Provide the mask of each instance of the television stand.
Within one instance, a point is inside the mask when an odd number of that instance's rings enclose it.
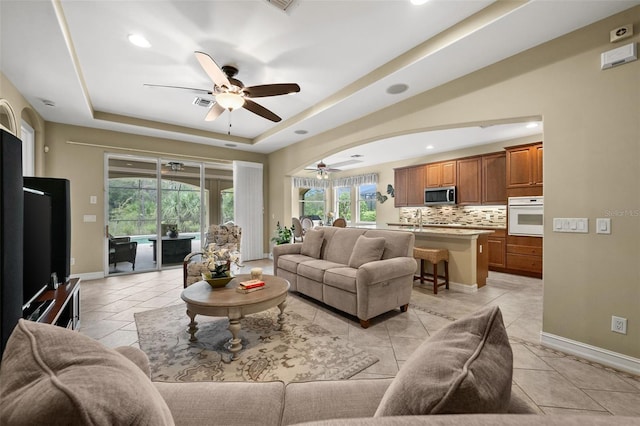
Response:
[[[38,318],[37,322],[47,323],[75,330],[80,326],[80,278],[72,278],[66,283],[61,285],[55,290],[47,290],[33,303],[44,302],[50,302],[50,309]]]
[[[31,303],[29,307],[23,312],[23,317],[28,320],[33,321],[37,321],[45,315],[53,306],[55,302],[55,298],[51,300],[37,301]]]

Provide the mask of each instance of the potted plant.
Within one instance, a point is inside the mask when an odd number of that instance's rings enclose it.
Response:
[[[231,264],[241,267],[240,258],[240,254],[237,250],[233,250],[226,248],[217,248],[215,244],[211,243],[203,250],[203,260],[210,272],[202,273],[202,278],[206,281],[213,287],[222,287],[229,283],[234,278],[231,269]]]
[[[292,239],[294,227],[288,228],[286,226],[282,227],[279,222],[277,222],[276,229],[276,236],[271,238],[271,241],[278,245],[290,243]]]

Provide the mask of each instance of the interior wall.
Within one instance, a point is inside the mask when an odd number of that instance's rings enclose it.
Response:
[[[270,217],[282,216],[292,204],[282,187],[288,176],[308,164],[345,148],[395,134],[433,128],[456,127],[460,124],[516,117],[542,116],[544,121],[544,183],[545,211],[543,332],[640,359],[640,239],[640,162],[640,60],[601,72],[599,54],[619,46],[609,44],[609,30],[631,22],[637,29],[640,24],[640,6],[606,19],[373,114],[269,155],[269,162],[273,172],[270,177],[271,202]],[[553,233],[552,217],[589,217],[591,231],[587,234]],[[595,217],[612,216],[612,235],[595,235]],[[628,318],[628,335],[621,335],[610,331],[611,315]],[[623,43],[639,42],[638,34]]]
[[[179,159],[186,155],[201,159],[239,160],[263,163],[267,160],[265,155],[202,145],[90,128],[46,122],[46,143],[50,150],[46,155],[46,176],[66,178],[71,181],[72,231],[72,257],[76,262],[71,268],[72,274],[93,273],[103,271],[104,253],[104,153],[128,154],[149,156],[151,152],[167,153],[160,156],[167,157],[174,155]],[[96,222],[83,222],[84,215],[96,215]],[[98,204],[90,204],[89,200],[92,195],[97,196]],[[67,141],[98,145],[96,146],[71,144]]]

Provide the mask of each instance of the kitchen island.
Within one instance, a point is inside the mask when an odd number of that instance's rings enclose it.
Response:
[[[474,292],[485,285],[488,274],[488,259],[487,236],[495,231],[489,230],[469,229],[459,228],[406,226],[404,223],[403,226],[389,225],[356,226],[361,228],[407,231],[414,233],[415,237],[415,247],[434,248],[444,248],[449,250],[449,269],[450,287],[467,292]]]

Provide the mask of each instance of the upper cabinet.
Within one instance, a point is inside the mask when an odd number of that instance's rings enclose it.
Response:
[[[541,187],[543,183],[542,165],[543,157],[543,147],[541,143],[532,144],[506,148],[506,166],[507,188],[512,189],[527,187]]]
[[[425,170],[425,187],[437,187],[452,186],[456,185],[456,178],[457,172],[455,159],[452,161],[448,161],[437,163],[427,164]]]
[[[481,204],[482,182],[482,157],[473,157],[457,160],[457,204],[462,205],[476,205]]]
[[[506,157],[505,153],[495,153],[485,155],[461,159],[457,159],[457,204],[462,205],[498,204],[506,204],[507,200],[506,189]]]
[[[482,204],[507,204],[506,177],[506,153],[500,153],[484,155],[482,158]]]
[[[424,178],[425,165],[416,166],[394,169],[394,186],[395,194],[394,203],[395,207],[420,206],[424,204]]]

